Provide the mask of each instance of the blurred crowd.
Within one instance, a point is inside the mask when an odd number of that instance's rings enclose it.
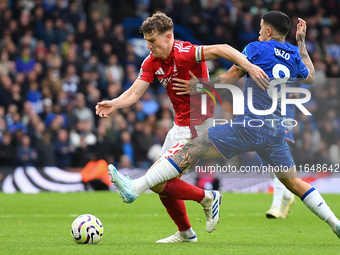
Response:
[[[240,1],[236,0],[117,0],[113,1],[103,0],[0,0],[0,166],[34,166],[83,167],[91,160],[104,159],[121,167],[149,167],[155,159],[168,131],[172,126],[174,114],[165,90],[158,81],[154,81],[138,102],[132,107],[116,111],[107,118],[101,119],[95,116],[95,106],[98,101],[115,98],[128,89],[136,78],[142,61],[135,53],[124,32],[123,20],[127,17],[146,18],[156,11],[161,11],[172,17],[175,23],[191,29],[195,38],[204,44],[227,43],[240,50],[249,42],[257,40],[261,15],[270,10],[282,10],[292,19],[292,29],[286,39],[294,45],[297,17],[303,17],[307,22],[308,28],[306,42],[308,50],[316,68],[316,82],[311,87],[312,97],[307,106],[313,116],[304,116],[298,109],[296,119],[300,124],[294,129],[296,142],[294,156],[297,164],[312,163],[339,163],[340,153],[340,93],[338,88],[340,73],[340,41],[339,0],[297,0],[293,1],[257,0]],[[211,77],[226,71],[219,61],[209,63]],[[242,158],[238,158],[238,164],[242,164]]]

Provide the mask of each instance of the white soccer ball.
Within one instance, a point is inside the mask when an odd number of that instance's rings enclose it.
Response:
[[[103,235],[104,231],[103,225],[99,219],[93,215],[89,214],[83,214],[85,215],[81,215],[74,220],[71,227],[71,234],[74,241],[79,244],[97,244],[101,239]]]

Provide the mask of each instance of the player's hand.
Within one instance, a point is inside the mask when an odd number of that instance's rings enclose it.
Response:
[[[298,17],[298,22],[297,26],[296,37],[297,42],[305,42],[306,32],[307,27],[306,23],[303,19],[299,18]]]
[[[263,90],[268,89],[270,85],[269,80],[270,80],[267,74],[259,67],[255,65],[251,64],[249,68],[247,70],[248,73],[254,82]]]
[[[96,106],[95,107],[96,111],[96,115],[100,116],[101,117],[107,118],[110,113],[116,109],[112,100],[108,100],[104,101],[98,102]]]
[[[192,79],[190,80],[185,80],[177,78],[173,78],[173,90],[179,91],[175,94],[178,95],[192,95],[197,93],[196,88],[197,83],[199,83],[199,81],[197,77],[190,71],[189,70],[189,75],[190,75]]]

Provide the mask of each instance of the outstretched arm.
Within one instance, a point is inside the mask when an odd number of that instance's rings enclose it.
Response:
[[[305,43],[306,29],[307,28],[306,23],[303,19],[299,18],[298,19],[299,23],[297,25],[296,39],[298,44],[300,56],[303,62],[306,66],[309,71],[309,75],[308,76],[303,82],[303,83],[308,84],[312,84],[315,80],[315,73],[314,66],[308,54]]]
[[[199,89],[197,88],[197,84],[200,84],[200,82],[194,74],[190,71],[189,72],[189,73],[192,79],[190,80],[185,80],[177,78],[174,78],[173,89],[179,91],[175,94],[180,95],[190,95],[196,94]],[[203,83],[213,87],[215,83],[216,84],[233,84],[238,80],[245,75],[245,73],[234,65],[227,71],[227,72],[205,83]],[[260,88],[264,89],[263,87]]]
[[[100,117],[104,117],[107,118],[110,113],[117,109],[124,108],[128,107],[137,102],[138,100],[143,94],[149,85],[149,83],[139,79],[137,79],[130,88],[117,98],[111,100],[107,100],[103,101],[97,103],[96,107],[96,114],[100,116]]]
[[[228,45],[224,44],[225,45],[219,44],[221,45],[203,46],[203,53],[205,61],[212,60],[216,59],[220,57],[224,58],[242,67],[250,76],[259,87],[269,88],[269,78],[267,74],[259,67],[250,63],[244,55],[232,47]]]

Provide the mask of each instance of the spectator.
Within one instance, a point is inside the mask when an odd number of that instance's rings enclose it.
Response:
[[[62,82],[58,76],[57,74],[56,76],[55,70],[52,68],[51,68],[47,70],[47,74],[45,79],[42,82],[42,89],[47,88],[55,95],[62,91]]]
[[[76,148],[76,152],[75,153],[73,162],[74,162],[73,166],[75,167],[79,167],[84,168],[87,163],[92,160],[93,160],[93,155],[90,150],[87,142],[87,138],[85,136],[81,135],[80,138],[80,146]]]
[[[64,42],[66,40],[67,32],[66,26],[61,18],[58,18],[55,22],[55,43],[59,45],[60,44]]]
[[[72,26],[72,30],[76,30],[77,26],[78,23],[86,19],[86,17],[82,10],[78,7],[76,1],[72,1],[69,3],[69,7],[66,11],[64,16],[63,14],[63,20],[66,24],[67,23]]]
[[[89,8],[89,16],[90,18],[93,14],[93,12],[97,11],[99,14],[101,20],[102,20],[110,16],[110,11],[111,9],[108,3],[104,0],[93,0],[95,1],[91,1]]]
[[[119,161],[118,165],[120,169],[127,168],[132,168],[133,166],[131,159],[129,156],[124,154],[124,155],[121,156]]]
[[[112,54],[109,58],[109,62],[107,68],[106,66],[106,71],[107,79],[113,82],[122,82],[124,74],[122,66],[118,64],[118,59],[117,55]]]
[[[16,149],[13,143],[12,138],[12,134],[9,132],[5,132],[2,136],[0,147],[0,164],[2,167],[9,166],[13,166],[15,165],[16,153]],[[3,121],[3,120],[4,119],[0,120]]]
[[[107,86],[107,90],[106,94],[108,98],[115,98],[119,96],[121,94],[122,90],[122,84],[120,83],[111,83]]]
[[[39,83],[33,82],[31,84],[30,82],[29,88],[27,93],[27,97],[26,97],[29,102],[31,102],[32,108],[37,114],[41,114],[43,110],[43,106],[42,95],[39,89],[38,84]]]
[[[86,142],[86,148],[90,147],[89,146],[93,147],[96,143],[97,138],[96,137],[91,131],[91,123],[89,119],[85,119],[83,120],[79,120],[76,125],[76,129],[70,131],[70,141],[71,145],[77,148],[83,146],[82,142]]]
[[[134,65],[132,64],[128,64],[126,68],[126,79],[124,83],[123,84],[123,89],[124,91],[131,87],[131,86],[138,76],[137,71]]]
[[[34,53],[36,56],[40,54],[41,53],[45,55],[48,53],[48,49],[47,49],[43,40],[39,40],[37,43],[37,45],[34,51]]]
[[[78,121],[83,121],[88,120],[90,121],[91,129],[92,131],[94,124],[94,116],[92,111],[86,106],[86,102],[85,97],[82,93],[77,93],[76,98],[76,105],[73,111],[73,114],[77,117]]]
[[[75,147],[70,144],[69,139],[69,135],[67,131],[68,130],[62,129],[58,131],[58,134],[57,139],[55,143],[56,153],[56,166],[63,169],[64,168],[72,167],[72,157],[75,152]]]
[[[60,123],[62,128],[67,128],[68,126],[68,121],[67,116],[62,110],[61,106],[58,104],[54,104],[53,107],[53,111],[50,111],[46,114],[45,119],[45,123],[47,127],[51,127],[52,123],[57,119],[61,121],[61,123]],[[48,103],[46,104],[50,104],[49,100]]]
[[[340,31],[338,31],[334,38],[334,43],[330,44],[328,50],[328,54],[330,54],[337,62],[339,66],[340,64]]]
[[[35,36],[39,39],[43,39],[44,32],[44,9],[40,7],[38,7],[34,10],[34,14],[33,16],[35,17],[34,24]]]
[[[36,146],[39,157],[39,162],[37,165],[42,167],[49,166],[56,166],[56,149],[54,144],[52,140],[51,133],[49,132],[44,132],[43,135],[42,139],[38,141]]]
[[[150,90],[146,90],[142,97],[143,107],[143,113],[147,115],[154,114],[158,111],[159,107],[159,104],[151,97],[153,97],[151,92]]]
[[[91,40],[87,39],[83,41],[81,49],[80,48],[81,61],[83,65],[88,62],[89,59],[92,54],[92,44]]]
[[[62,81],[62,86],[63,90],[70,98],[74,98],[77,92],[78,92],[78,88],[79,78],[71,72],[69,71],[65,74],[65,78]],[[70,63],[69,67],[71,65]],[[73,66],[74,68],[74,65]]]
[[[21,57],[17,58],[15,62],[15,64],[17,72],[28,73],[33,70],[36,60],[35,59],[31,57],[31,52],[29,48],[30,47],[24,47],[22,51]]]
[[[95,157],[97,160],[102,159],[103,159],[108,162],[113,162],[113,158],[118,158],[122,155],[122,151],[119,146],[112,141],[112,140],[107,138],[106,133],[106,128],[104,124],[100,125],[98,125],[96,134],[97,138],[96,144],[94,146]]]
[[[35,148],[31,147],[30,140],[29,136],[25,135],[22,137],[21,144],[17,149],[16,157],[17,165],[18,166],[24,166],[22,167],[31,166],[36,166],[36,164],[38,160],[38,154]]]
[[[37,40],[34,36],[33,38],[33,34],[32,30],[27,30],[24,35],[19,40],[19,42],[18,42],[21,47],[29,47],[30,51],[33,52],[37,45]]]
[[[70,33],[66,35],[66,30],[65,33],[66,41],[65,38],[62,38],[62,41],[60,41],[61,45],[61,54],[64,58],[65,57],[67,56],[69,51],[71,50],[75,51],[77,50],[77,46],[75,42],[75,38],[73,34],[71,33]]]
[[[92,71],[97,71],[100,77],[104,77],[105,75],[105,69],[103,64],[99,63],[97,54],[96,56],[94,53],[84,65],[83,67],[83,71],[87,72]]]
[[[53,6],[51,10],[51,17],[55,20],[60,18],[61,19],[65,19],[67,18],[67,14],[68,2],[70,1],[58,0],[57,0]]]
[[[52,20],[51,19],[47,19],[45,22],[44,29],[37,35],[39,40],[40,39],[43,40],[45,43],[46,47],[50,47],[52,44],[56,43],[56,38],[57,40],[54,30],[54,25]]]
[[[151,163],[154,163],[148,160],[147,154],[149,150],[156,142],[151,125],[146,124],[143,129],[141,133],[137,132],[134,138],[135,156],[134,160],[135,160],[137,167],[143,168],[146,169],[151,166]]]
[[[8,107],[11,103],[11,99],[10,101],[11,95],[11,93],[12,81],[10,77],[6,75],[1,75],[0,80],[0,101],[2,106]]]
[[[75,35],[75,39],[77,44],[80,45],[84,42],[86,41],[84,40],[88,40],[90,39],[90,35],[88,30],[87,29],[86,21],[82,20],[77,23],[77,29]]]
[[[0,61],[0,72],[1,76],[3,74],[8,75],[10,71],[10,67],[11,63],[9,60],[9,56],[8,52],[4,50],[4,51],[1,52]]]
[[[24,132],[22,133],[27,133],[27,127],[23,124],[21,120],[21,116],[20,113],[16,112],[14,112],[12,116],[12,122],[9,126],[8,124],[8,129],[11,133],[15,133],[17,130],[21,130]]]
[[[133,164],[134,161],[134,148],[131,140],[131,136],[129,132],[125,131],[123,131],[121,135],[122,144],[122,148],[123,154],[125,154]]]

